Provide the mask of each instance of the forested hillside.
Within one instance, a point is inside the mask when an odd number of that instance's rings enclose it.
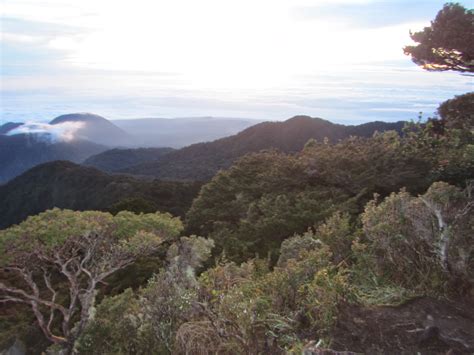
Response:
[[[38,136],[26,134],[21,134],[9,136],[0,134],[0,184],[4,183],[37,165],[47,162],[57,160],[68,160],[77,163],[81,162],[90,156],[105,151],[107,147],[85,140],[76,140],[72,142],[51,142],[48,138],[44,139]]]
[[[169,212],[177,216],[183,216],[201,187],[199,183],[166,182],[141,180],[129,177],[109,175],[90,167],[85,167],[66,161],[57,161],[38,166],[0,187],[0,228],[4,228],[21,221],[30,216],[54,207],[65,208],[76,210],[107,210],[115,213],[121,210],[152,212],[158,210],[164,212]]]
[[[357,126],[347,126],[335,124],[319,118],[313,118],[306,116],[297,116],[283,122],[264,122],[251,127],[239,133],[239,134],[207,143],[199,143],[178,150],[169,154],[159,161],[140,164],[122,171],[133,174],[150,175],[161,179],[172,180],[199,180],[203,181],[211,179],[219,169],[228,168],[236,159],[248,153],[274,148],[287,153],[293,153],[302,149],[306,142],[310,139],[322,140],[327,139],[332,142],[354,135],[369,137],[376,131],[396,130],[401,132],[404,122],[389,123],[381,122],[374,122]]]
[[[85,160],[82,165],[94,167],[105,172],[118,172],[145,162],[157,162],[165,155],[175,150],[171,148],[138,148],[136,149],[112,149],[92,156]]]

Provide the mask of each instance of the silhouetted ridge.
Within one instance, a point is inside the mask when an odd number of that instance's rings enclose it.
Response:
[[[71,113],[73,114],[69,114],[61,115],[53,119],[50,123],[51,124],[58,124],[66,122],[110,122],[105,118],[96,114],[90,113]]]
[[[111,122],[103,117],[92,113],[74,113],[58,116],[49,123],[53,125],[71,122],[82,122],[83,126],[77,129],[75,135],[79,138],[86,139],[96,143],[106,145],[112,147],[116,147],[130,145],[134,138]]]
[[[0,135],[2,135],[6,134],[24,124],[20,122],[8,122],[0,126]]]
[[[101,152],[107,149],[105,146],[97,144],[87,140],[78,139],[68,142],[52,142],[47,139],[43,140],[34,135],[26,134],[16,134],[14,135],[0,135],[0,184],[6,182],[14,177],[39,164],[56,160],[67,160],[78,163],[83,161],[90,156]]]
[[[168,180],[210,180],[219,169],[228,168],[238,158],[248,153],[255,152],[266,149],[276,149],[288,153],[293,153],[301,150],[309,139],[323,140],[327,138],[333,142],[355,135],[365,137],[371,137],[375,131],[395,130],[401,132],[404,122],[389,123],[377,122],[355,126],[347,126],[339,124],[335,124],[320,118],[312,118],[308,116],[296,116],[282,122],[263,122],[246,129],[236,135],[216,140],[212,142],[194,144],[168,154],[157,162],[146,162],[122,171],[133,174],[149,175]]]

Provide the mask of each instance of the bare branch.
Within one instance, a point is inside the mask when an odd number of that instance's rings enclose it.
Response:
[[[48,273],[46,269],[43,268],[43,278],[46,286],[51,293],[52,294],[51,298],[51,302],[55,304],[57,296],[57,291],[52,287],[50,274]],[[49,319],[47,324],[47,328],[51,333],[51,327],[54,321],[55,311],[55,309],[51,308],[50,310],[50,314]]]
[[[11,302],[20,303],[24,303],[29,304],[29,302],[27,300],[19,298],[9,296],[3,295],[5,296],[0,296],[0,303],[6,303]]]

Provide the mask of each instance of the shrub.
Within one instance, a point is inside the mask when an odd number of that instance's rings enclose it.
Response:
[[[447,281],[459,280],[472,285],[474,247],[472,243],[472,230],[474,223],[472,212],[474,205],[470,187],[464,192],[458,188],[442,182],[433,184],[424,195],[413,197],[404,190],[392,194],[379,204],[376,199],[368,203],[362,217],[364,232],[369,241],[370,252],[374,255],[378,275],[386,278],[404,287],[426,291],[441,290]]]

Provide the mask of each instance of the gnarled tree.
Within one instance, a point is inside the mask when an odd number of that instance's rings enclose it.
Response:
[[[121,212],[115,216],[101,212],[76,212],[68,210],[53,209],[30,218],[20,224],[0,232],[0,240],[1,270],[6,277],[0,283],[0,303],[16,302],[28,304],[34,313],[38,325],[49,340],[69,354],[73,351],[75,340],[80,336],[88,322],[93,318],[94,303],[99,287],[109,276],[133,263],[141,256],[148,256],[156,252],[164,241],[176,238],[182,227],[180,221],[168,215],[158,213],[154,214],[136,215],[129,212]]]

